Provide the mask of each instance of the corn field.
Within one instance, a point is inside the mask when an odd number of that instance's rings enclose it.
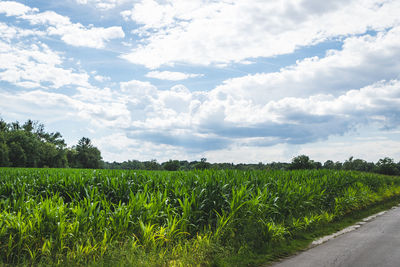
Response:
[[[206,243],[228,245],[237,250],[244,246],[255,248],[269,246],[287,239],[299,231],[305,231],[319,225],[327,223],[348,213],[400,194],[400,178],[367,173],[322,170],[306,171],[217,171],[211,170],[183,172],[55,169],[26,169],[0,168],[0,263],[12,264],[50,261],[55,264],[70,261],[81,263],[94,262],[106,256],[110,249],[121,248],[144,252],[157,251],[170,260],[165,265],[174,265],[174,256],[184,249],[194,251]]]

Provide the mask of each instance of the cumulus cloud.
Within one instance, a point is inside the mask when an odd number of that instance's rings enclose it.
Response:
[[[299,144],[309,143],[325,139],[333,135],[342,135],[360,125],[367,125],[371,123],[376,123],[386,128],[392,128],[398,126],[400,107],[400,80],[387,81],[383,81],[357,89],[351,90],[337,96],[330,94],[319,94],[308,97],[287,97],[277,100],[267,100],[262,104],[255,104],[250,101],[234,99],[227,96],[217,96],[214,91],[208,92],[191,92],[183,86],[174,87],[169,90],[159,90],[147,82],[132,81],[120,84],[123,92],[126,96],[126,106],[131,115],[131,126],[125,129],[128,137],[154,143],[165,144],[184,147],[190,151],[214,150],[226,148],[232,145],[257,146],[272,146],[280,143]]]
[[[353,88],[360,88],[381,80],[399,79],[400,59],[400,27],[398,26],[386,32],[380,32],[376,36],[366,35],[355,37],[350,37],[345,39],[341,50],[330,50],[323,58],[313,57],[299,61],[294,65],[283,68],[279,72],[254,74],[227,80],[214,90],[215,98],[226,96],[233,98],[245,100],[255,104],[262,104],[270,100],[278,100],[284,97],[292,97],[311,96],[317,94],[325,94],[340,95]]]
[[[0,80],[8,82],[12,84],[26,88],[33,88],[37,87],[50,88],[59,88],[63,86],[69,85],[90,86],[88,82],[89,76],[84,72],[77,72],[72,69],[62,67],[63,61],[59,54],[53,51],[46,45],[39,42],[36,44],[26,44],[23,40],[14,42],[4,41],[0,40]],[[17,35],[17,37],[22,37]]]
[[[113,39],[124,38],[125,36],[124,32],[120,26],[106,27],[108,28],[91,26],[86,27],[79,23],[72,23],[68,17],[60,15],[53,11],[38,12],[40,11],[35,8],[31,8],[19,3],[11,1],[0,2],[0,14],[4,13],[8,16],[13,16],[27,21],[32,25],[41,26],[45,26],[47,27],[46,31],[48,35],[60,36],[63,41],[68,44],[74,46],[79,46],[95,48],[105,48],[105,43]]]
[[[23,4],[13,1],[1,1],[0,4],[0,13],[4,13],[7,16],[20,16],[25,14],[29,12],[38,12],[38,9],[34,8],[31,8]]]
[[[133,119],[133,123],[136,127],[131,129],[131,137],[143,139],[153,142],[172,144],[191,147],[184,139],[189,136],[195,147],[206,149],[228,147],[240,144],[244,146],[273,146],[280,143],[297,144],[311,143],[317,140],[326,140],[329,136],[342,135],[362,125],[376,123],[387,130],[397,126],[399,115],[399,97],[400,27],[396,26],[387,31],[380,32],[375,35],[354,36],[344,39],[342,48],[338,50],[329,50],[323,58],[314,57],[305,59],[274,73],[262,73],[226,80],[223,84],[208,92],[191,92],[181,88],[179,101],[169,105],[166,96],[176,95],[175,89],[160,91],[153,87],[149,98],[144,103],[138,100],[136,104],[142,110],[148,110],[147,116],[141,116],[142,120]],[[172,106],[182,107],[179,111]],[[208,139],[210,146],[206,145]]]
[[[18,39],[26,37],[31,37],[44,36],[46,33],[42,31],[26,29],[18,28],[20,27],[11,26],[5,23],[0,22],[0,39],[9,42],[13,39],[18,38]]]
[[[341,49],[328,51],[323,58],[306,58],[275,73],[261,73],[228,80],[211,91],[200,91],[192,92],[183,85],[175,86],[168,90],[160,90],[151,83],[135,80],[120,83],[120,91],[118,95],[120,110],[124,110],[125,122],[123,130],[127,137],[135,140],[183,148],[194,153],[205,151],[229,149],[233,147],[256,147],[275,146],[279,144],[305,144],[345,134],[361,125],[374,124],[389,130],[398,126],[400,111],[400,80],[398,75],[400,47],[399,27],[377,34],[346,38]]]
[[[134,32],[143,38],[142,42],[136,46],[133,50],[122,57],[136,64],[140,64],[153,69],[163,65],[172,65],[179,62],[202,65],[238,63],[245,62],[249,59],[263,57],[269,57],[290,53],[301,47],[317,44],[328,39],[363,33],[369,30],[381,30],[398,25],[400,21],[398,14],[400,10],[400,3],[396,1],[358,0],[346,1],[338,1],[322,4],[315,0],[299,1],[292,0],[278,1],[205,1],[201,0],[191,1],[180,0],[172,1],[141,0],[130,10],[126,10],[120,13],[127,20],[131,20],[143,26]]]
[[[149,142],[145,142],[141,140],[138,140],[127,137],[125,133],[119,132],[120,133],[115,133],[108,136],[101,137],[94,140],[102,152],[103,158],[114,161],[124,161],[128,159],[132,159],[149,160],[156,159],[160,162],[166,161],[172,158],[177,159],[188,159],[192,156],[186,152],[184,148],[165,144],[156,144]]]
[[[163,80],[177,81],[192,78],[204,76],[201,74],[191,74],[179,72],[163,71],[151,71],[146,74],[146,77],[158,79]]]
[[[117,95],[110,97],[113,93],[109,89],[87,88],[80,87],[76,95],[70,96],[60,93],[44,91],[39,89],[26,91],[8,92],[0,89],[0,97],[2,100],[2,114],[11,117],[19,117],[23,114],[28,114],[34,118],[41,120],[57,120],[60,122],[71,120],[84,122],[92,127],[96,127],[99,130],[109,128],[115,128],[128,127],[130,124],[130,117],[123,98],[121,98]]]
[[[57,93],[48,92],[40,90],[17,92],[10,93],[0,90],[0,96],[2,103],[3,115],[14,117],[19,117],[24,114],[30,114],[31,118],[36,118],[44,120],[55,117],[61,120],[71,117],[76,116],[75,110],[80,106],[81,102],[71,99],[70,97]]]

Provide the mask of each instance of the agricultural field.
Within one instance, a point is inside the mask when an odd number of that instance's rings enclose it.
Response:
[[[210,170],[181,172],[149,171],[0,168],[0,264],[19,265],[104,265],[160,266],[219,265],[219,258],[245,251],[255,251],[261,253],[273,249],[275,245],[291,239],[299,232],[304,232],[339,219],[347,214],[400,195],[400,177],[347,171],[314,170],[292,171],[220,171]]]

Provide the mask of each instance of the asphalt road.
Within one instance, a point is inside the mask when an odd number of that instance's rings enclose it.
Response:
[[[400,206],[390,210],[384,214],[362,225],[357,229],[332,239],[324,243],[278,263],[271,265],[274,267],[333,267],[337,266],[346,267],[400,267]]]

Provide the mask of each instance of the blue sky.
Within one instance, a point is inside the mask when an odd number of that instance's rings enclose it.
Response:
[[[7,121],[37,120],[45,124],[47,131],[60,131],[71,147],[83,136],[89,137],[100,150],[105,161],[186,159],[197,160],[204,157],[213,162],[254,162],[289,161],[296,155],[307,154],[313,159],[324,162],[329,159],[343,161],[352,156],[372,161],[388,156],[400,161],[400,16],[400,2],[393,0],[340,0],[327,2],[318,0],[243,1],[217,0],[93,0],[33,1],[0,1],[0,117]]]

